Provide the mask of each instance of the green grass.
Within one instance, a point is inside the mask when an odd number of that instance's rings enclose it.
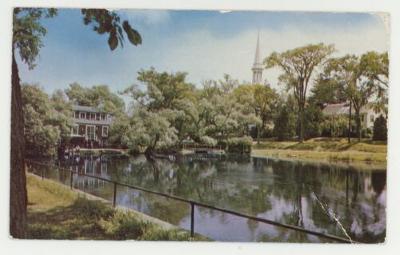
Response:
[[[291,141],[264,141],[259,144],[254,143],[252,153],[255,156],[269,156],[285,158],[293,158],[313,160],[318,160],[344,162],[358,162],[382,164],[386,164],[387,146],[384,142],[375,142],[364,140],[360,142],[353,140],[349,144],[346,139],[316,138],[305,141],[302,143]]]
[[[27,174],[28,204],[28,228],[27,239],[77,239],[100,240],[176,240],[184,241],[197,240],[208,240],[205,238],[197,235],[192,239],[189,233],[184,230],[176,228],[164,228],[152,222],[140,219],[137,213],[129,210],[115,209],[103,200],[88,199],[84,194],[70,190],[69,188],[57,183],[47,180],[43,180],[31,174]]]

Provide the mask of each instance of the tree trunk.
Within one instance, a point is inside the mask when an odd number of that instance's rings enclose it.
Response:
[[[356,112],[356,124],[357,134],[358,140],[360,143],[361,139],[361,117],[359,112]]]
[[[299,105],[299,142],[301,142],[301,144],[304,140],[304,105]]]
[[[10,174],[10,234],[15,238],[25,238],[27,206],[26,178],[24,164],[24,123],[22,106],[21,89],[17,63],[16,64],[14,52],[12,53],[12,84],[11,107],[11,151]]]

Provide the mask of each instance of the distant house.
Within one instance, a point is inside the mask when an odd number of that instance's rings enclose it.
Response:
[[[78,145],[81,147],[87,147],[91,148],[96,147],[103,147],[108,144],[109,128],[112,122],[112,116],[108,113],[101,110],[95,107],[91,107],[78,105],[72,105],[73,113],[73,125],[71,129],[71,135],[70,143],[74,145]]]
[[[361,116],[361,124],[363,128],[367,128],[372,129],[374,124],[375,119],[379,117],[381,115],[385,116],[385,113],[381,112],[375,112],[371,104],[367,104],[366,106],[362,107],[360,112]],[[336,104],[328,104],[323,108],[322,112],[324,116],[332,116],[347,115],[348,117],[349,111],[349,103],[340,103]],[[354,115],[354,107],[352,110],[352,114]]]

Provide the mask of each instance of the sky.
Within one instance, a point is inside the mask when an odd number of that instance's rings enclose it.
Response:
[[[143,41],[140,46],[133,46],[126,40],[123,48],[119,47],[112,52],[109,48],[107,42],[108,37],[96,34],[90,27],[83,24],[80,9],[60,9],[57,17],[41,21],[47,30],[36,66],[32,71],[19,61],[21,81],[38,84],[50,94],[57,89],[66,89],[70,83],[76,82],[86,87],[103,84],[110,86],[112,91],[117,92],[133,84],[139,84],[136,79],[138,70],[154,67],[157,71],[178,72],[187,72],[187,80],[200,88],[202,82],[210,79],[217,80],[228,74],[240,81],[251,81],[252,75],[251,68],[253,64],[258,31],[260,35],[260,48],[263,59],[274,51],[279,52],[313,43],[334,44],[336,49],[334,55],[359,54],[373,50],[380,52],[389,51],[389,29],[379,14],[355,13],[288,12],[242,11],[229,12],[209,11],[132,10],[117,10],[122,19],[127,19],[134,28],[141,34]],[[280,88],[277,78],[281,71],[275,68],[263,71],[263,76],[274,88]]]

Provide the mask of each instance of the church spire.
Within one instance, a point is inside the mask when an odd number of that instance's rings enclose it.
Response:
[[[259,42],[259,33],[258,31],[257,40],[256,49],[253,67],[252,68],[253,73],[252,84],[261,84],[262,82],[262,76],[263,66],[261,62],[261,58]]]

